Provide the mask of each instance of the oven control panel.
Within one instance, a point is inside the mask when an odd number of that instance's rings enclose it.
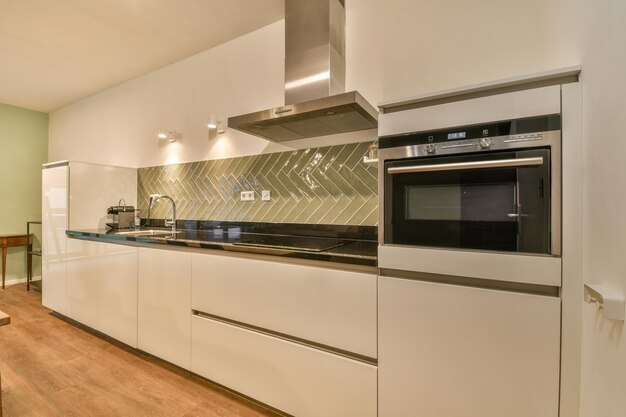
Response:
[[[544,132],[536,133],[490,137],[485,137],[476,139],[448,142],[430,143],[419,146],[420,154],[428,155],[471,152],[474,151],[483,151],[510,148],[515,144],[540,141],[544,138]]]
[[[515,147],[528,147],[533,142],[538,142],[544,140],[544,134],[548,132],[561,131],[561,118],[559,114],[549,115],[473,125],[455,127],[430,131],[408,133],[399,135],[388,136],[379,138],[379,149],[406,147],[414,148],[413,153],[417,152],[422,155],[433,155],[442,154],[485,151]]]

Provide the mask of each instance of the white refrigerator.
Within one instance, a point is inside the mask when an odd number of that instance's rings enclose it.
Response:
[[[133,168],[117,167],[73,161],[61,161],[43,165],[42,176],[42,301],[43,305],[63,315],[68,315],[67,296],[67,275],[68,243],[65,232],[69,229],[105,229],[107,207],[118,204],[119,199],[124,199],[127,205],[137,206],[137,170]]]

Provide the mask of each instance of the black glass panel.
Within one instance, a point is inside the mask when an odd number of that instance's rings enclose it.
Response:
[[[477,155],[452,156],[393,162],[386,166],[437,164],[535,157],[543,157],[544,165],[529,167],[511,167],[455,170],[388,175],[387,180],[392,189],[391,206],[392,219],[385,241],[389,243],[409,245],[539,253],[549,253],[550,249],[550,165],[550,152],[547,148],[514,152],[508,151]]]

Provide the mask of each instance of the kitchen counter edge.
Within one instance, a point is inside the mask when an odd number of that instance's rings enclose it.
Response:
[[[214,250],[240,254],[265,255],[280,258],[299,260],[304,260],[327,263],[330,268],[333,264],[349,266],[349,265],[373,268],[377,268],[377,242],[367,242],[365,250],[363,246],[363,241],[352,241],[341,247],[321,252],[312,252],[287,249],[280,249],[233,245],[232,243],[219,242],[204,240],[178,240],[146,236],[127,236],[114,234],[103,230],[66,230],[66,235],[71,238],[115,244],[123,244],[141,247],[167,246],[172,249],[196,249]]]

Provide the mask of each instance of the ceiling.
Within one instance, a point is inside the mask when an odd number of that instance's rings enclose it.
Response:
[[[284,0],[0,0],[0,102],[30,109],[49,112],[82,98],[192,55],[284,18]]]

